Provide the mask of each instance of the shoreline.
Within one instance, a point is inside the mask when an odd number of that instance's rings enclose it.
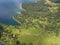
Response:
[[[12,16],[13,20],[20,24],[20,22],[15,19],[14,16]]]

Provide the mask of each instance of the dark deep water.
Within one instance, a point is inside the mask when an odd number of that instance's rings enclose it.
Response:
[[[21,7],[19,7],[21,3],[25,3],[34,2],[36,0],[0,0],[0,23],[8,25],[20,25],[15,21],[13,20],[12,16],[18,15],[17,12],[22,10],[19,8]]]

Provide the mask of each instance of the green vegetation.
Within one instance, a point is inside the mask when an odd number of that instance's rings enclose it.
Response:
[[[24,10],[20,12],[22,13],[18,16],[15,16],[13,17],[15,21],[16,20],[19,24],[20,22],[20,26],[13,26],[9,25],[11,26],[2,25],[1,23],[0,28],[0,42],[1,42],[7,45],[60,45],[60,19],[59,21],[60,17],[60,9],[59,11],[60,7],[59,9],[60,6],[59,5],[60,3],[57,4],[57,6],[56,3],[53,3],[51,2],[48,4],[45,4],[49,2],[42,3],[43,2],[40,3],[39,1],[38,3],[24,4],[21,6],[25,9]],[[51,6],[53,5],[50,5],[50,3],[54,4],[56,5]]]

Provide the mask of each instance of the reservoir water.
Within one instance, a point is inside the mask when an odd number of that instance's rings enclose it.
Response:
[[[25,3],[34,2],[36,0],[0,0],[0,23],[8,25],[17,25],[18,23],[17,22],[13,20],[12,16],[18,15],[17,12],[20,11],[21,11],[20,6],[21,3]]]

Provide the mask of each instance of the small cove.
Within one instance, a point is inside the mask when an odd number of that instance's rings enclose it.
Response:
[[[6,0],[4,1],[4,0],[3,1],[0,1],[0,23],[2,23],[2,24],[6,24],[6,25],[20,25],[13,19],[12,16],[18,15],[17,12],[20,12],[21,10],[19,6],[21,3],[29,3],[29,2],[34,2],[35,0],[19,0],[19,1],[16,0],[14,1],[14,0],[13,1],[12,0],[11,1],[10,0],[8,1]],[[20,2],[19,2],[20,1]]]

